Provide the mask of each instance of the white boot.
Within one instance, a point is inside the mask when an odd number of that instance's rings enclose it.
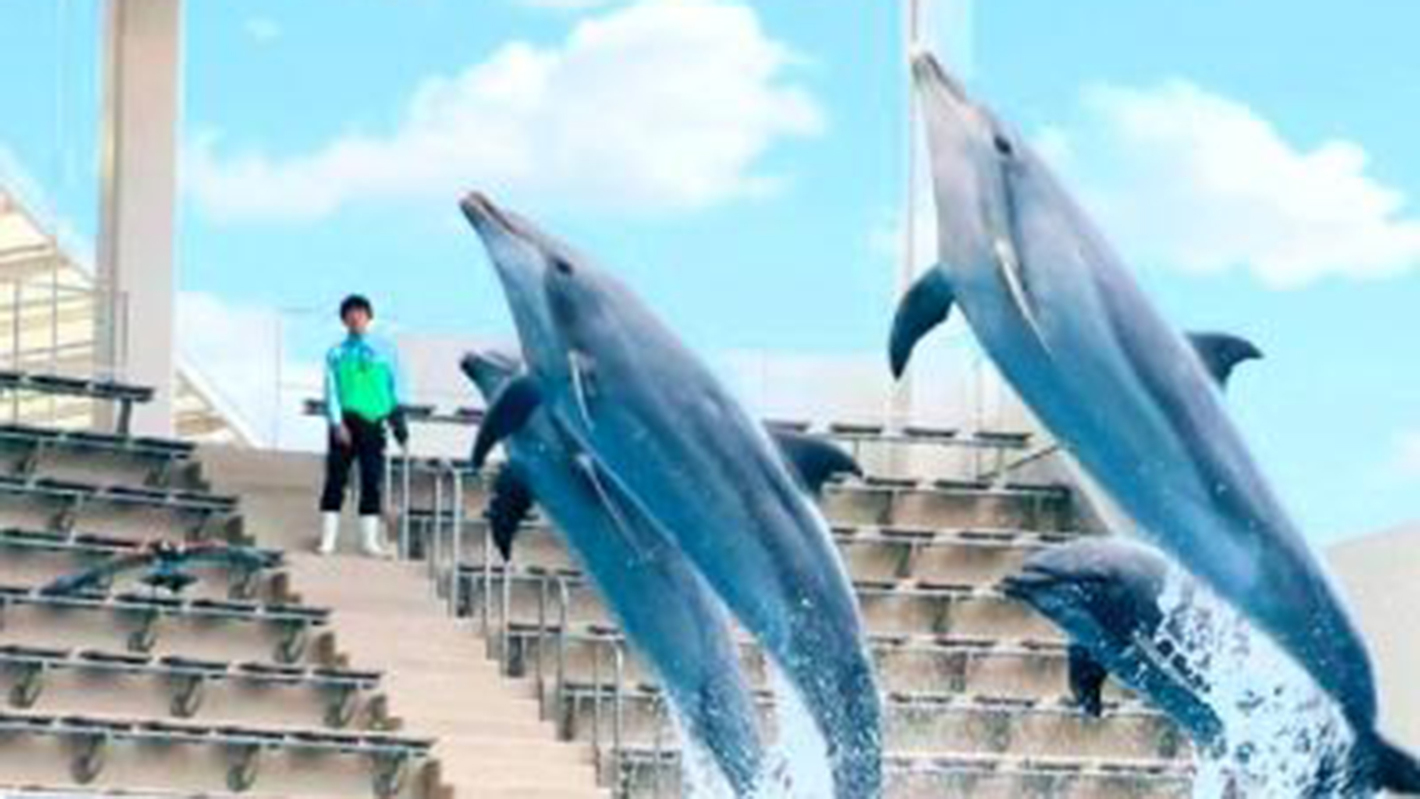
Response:
[[[377,515],[361,515],[359,519],[360,528],[362,539],[362,550],[367,556],[376,557],[387,557],[383,544],[383,538],[381,528],[381,517]]]
[[[321,513],[322,529],[320,541],[317,552],[322,555],[329,555],[335,552],[339,533],[340,513],[327,511]]]

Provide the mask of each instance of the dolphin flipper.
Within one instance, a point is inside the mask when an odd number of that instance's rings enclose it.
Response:
[[[512,545],[522,523],[527,517],[534,503],[534,497],[529,486],[515,465],[509,462],[502,467],[493,481],[491,493],[485,512],[493,540],[505,562],[511,558]]]
[[[863,475],[862,469],[849,453],[832,443],[821,438],[789,430],[769,430],[769,434],[783,457],[806,490],[816,496],[821,493],[823,485],[835,476],[841,474]]]
[[[1263,353],[1253,343],[1244,338],[1230,334],[1215,332],[1189,332],[1187,337],[1194,350],[1207,370],[1220,388],[1226,388],[1227,382],[1234,368],[1243,361],[1263,358]]]
[[[500,440],[514,433],[523,426],[542,401],[542,391],[537,381],[533,376],[525,374],[509,382],[490,406],[477,434],[471,456],[472,466],[476,469],[481,468],[489,453]]]
[[[1355,745],[1355,760],[1359,762],[1363,779],[1372,789],[1403,795],[1420,795],[1420,762],[1412,755],[1386,740],[1373,730],[1368,733],[1360,735]]]
[[[945,269],[942,265],[937,265],[920,276],[900,301],[893,321],[889,351],[891,367],[894,377],[901,377],[917,342],[931,330],[947,319],[955,297],[955,293]]]
[[[1102,690],[1108,673],[1105,667],[1096,660],[1084,646],[1071,643],[1068,648],[1068,676],[1072,695],[1085,714],[1097,718],[1101,716],[1103,707]]]

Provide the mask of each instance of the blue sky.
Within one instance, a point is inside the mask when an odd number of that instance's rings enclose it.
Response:
[[[290,353],[306,358],[332,330],[324,312],[348,289],[365,290],[401,329],[466,335],[506,327],[506,315],[477,243],[457,216],[453,197],[461,187],[486,186],[622,271],[699,347],[879,352],[891,312],[905,179],[905,84],[899,10],[879,0],[791,1],[395,0],[188,3],[180,266],[192,337],[222,341],[280,308],[318,308],[292,327]],[[1239,375],[1230,402],[1273,480],[1314,539],[1376,529],[1420,516],[1420,373],[1414,366],[1420,307],[1420,155],[1414,149],[1420,69],[1407,36],[1420,26],[1420,7],[1374,0],[1348,5],[1270,1],[1171,4],[1089,0],[1066,4],[997,0],[970,8],[940,1],[928,25],[980,95],[1043,147],[1133,265],[1152,295],[1181,326],[1233,329],[1253,337],[1269,358]],[[79,237],[94,235],[97,2],[24,0],[0,8],[0,157],[27,175]]]

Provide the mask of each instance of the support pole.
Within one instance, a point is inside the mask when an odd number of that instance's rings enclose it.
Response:
[[[100,164],[101,193],[98,274],[96,372],[128,382],[151,386],[156,390],[152,401],[133,408],[133,432],[145,435],[171,435],[173,431],[175,281],[174,246],[182,0],[107,0]]]

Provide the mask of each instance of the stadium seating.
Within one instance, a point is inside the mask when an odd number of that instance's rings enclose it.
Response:
[[[876,424],[821,424],[779,419],[768,425],[826,434],[863,454],[922,447],[967,450],[973,457],[949,461],[955,472],[929,475],[880,473],[828,486],[821,503],[855,583],[888,699],[887,736],[891,797],[983,796],[1168,797],[1189,795],[1188,743],[1172,723],[1123,691],[1110,687],[1103,719],[1086,718],[1067,700],[1064,643],[1054,626],[995,590],[994,584],[1032,552],[1084,535],[1071,486],[1008,478],[1012,459],[1031,460],[1028,434],[919,427],[892,430]],[[519,534],[512,562],[505,565],[493,552],[482,517],[486,477],[462,473],[461,503],[454,500],[452,474],[466,465],[428,460],[396,468],[410,475],[407,521],[410,555],[424,557],[437,591],[455,613],[474,619],[506,674],[532,681],[549,717],[556,719],[563,736],[589,744],[605,781],[610,776],[619,796],[679,796],[679,754],[665,703],[545,519],[533,519]],[[759,689],[767,723],[774,723],[763,656],[745,640],[744,660]],[[891,460],[865,457],[873,465]]]
[[[193,567],[203,579],[179,596],[162,593],[125,574],[92,591],[57,593],[40,589],[54,580],[119,556],[133,555],[155,541],[249,544],[284,540],[249,527],[237,497],[213,490],[192,444],[128,434],[0,424],[0,794],[9,796],[125,796],[496,797],[601,798],[583,746],[558,742],[550,723],[539,722],[536,704],[483,659],[483,648],[419,588],[425,578],[418,568],[401,584],[385,573],[377,577],[409,601],[380,600],[403,626],[362,647],[360,633],[374,617],[347,600],[337,608],[318,605],[324,573],[343,581],[359,567],[399,571],[404,564],[268,552],[267,564],[244,571]],[[475,675],[483,663],[483,689],[460,701],[429,698],[429,663],[360,657],[392,648],[427,659],[417,647],[398,646],[398,634],[409,629],[409,608],[421,606],[448,629],[429,637],[430,645],[446,646],[445,638],[463,638],[472,652],[455,649],[457,670]],[[98,397],[124,403],[143,402],[152,392],[121,385],[0,372],[0,388]],[[445,687],[454,690],[459,672],[444,662]],[[499,759],[486,753],[500,749],[529,755]],[[293,487],[309,501],[312,488],[300,482]],[[538,759],[564,768],[530,768]],[[486,726],[476,735],[467,714]]]

